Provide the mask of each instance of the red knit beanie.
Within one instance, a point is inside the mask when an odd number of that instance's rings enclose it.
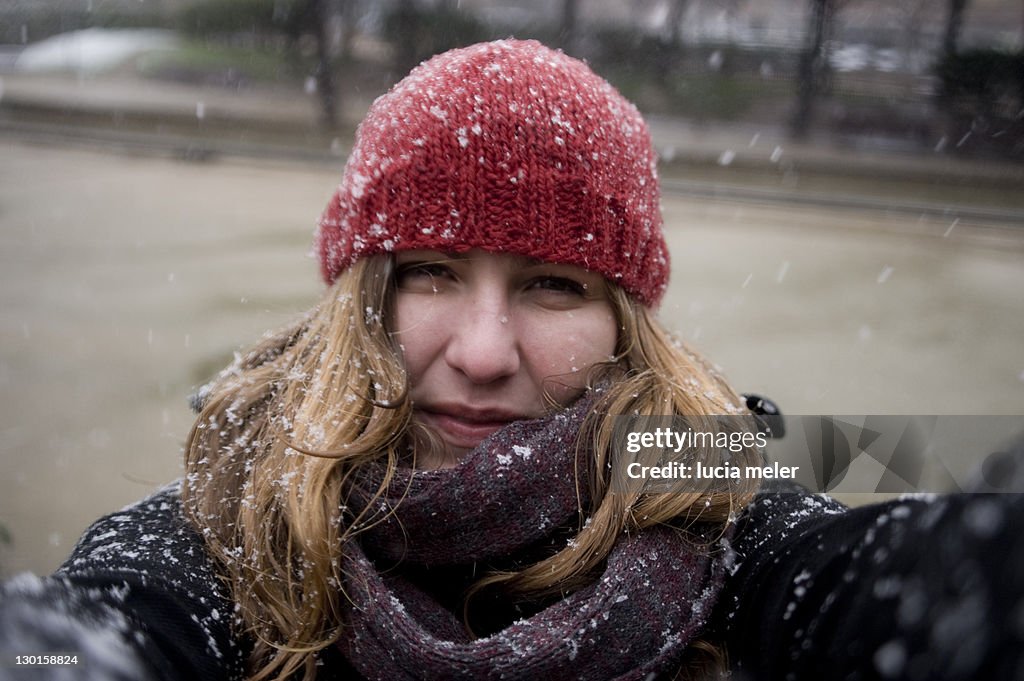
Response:
[[[635,107],[580,61],[531,41],[503,40],[450,51],[424,62],[374,103],[360,127],[340,185],[321,218],[315,245],[324,279],[328,284],[360,257],[399,250],[428,249],[459,253],[475,248],[536,258],[542,261],[576,265],[602,274],[647,306],[657,305],[668,283],[669,261],[663,236],[655,156],[646,125]]]

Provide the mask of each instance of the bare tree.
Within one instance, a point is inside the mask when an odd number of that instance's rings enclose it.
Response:
[[[922,65],[918,60],[922,44],[923,31],[928,17],[936,4],[936,0],[907,0],[906,2],[894,3],[886,7],[887,11],[894,16],[895,20],[900,27],[901,41],[900,46],[905,62],[917,73]]]
[[[670,0],[669,9],[666,19],[667,35],[669,44],[677,53],[681,53],[683,49],[682,30],[682,22],[685,16],[687,8],[689,4],[689,0]]]
[[[562,0],[562,8],[559,30],[560,41],[563,47],[567,52],[571,52],[575,46],[578,36],[578,0]]]
[[[829,40],[832,34],[834,20],[837,10],[837,0],[809,0],[809,10],[806,42],[799,61],[797,79],[797,102],[795,112],[791,122],[791,135],[798,139],[806,138],[813,120],[815,105],[820,93],[827,89],[827,82],[830,75],[829,56]]]
[[[944,57],[951,57],[956,54],[968,0],[950,0],[949,9],[942,48]]]
[[[945,31],[938,60],[944,73],[952,64],[957,54],[959,41],[967,6],[969,0],[950,0]],[[937,107],[938,118],[942,127],[943,139],[959,135],[958,116],[955,105],[955,97],[950,80],[944,77],[935,100]]]
[[[664,23],[664,30],[660,39],[661,45],[655,57],[656,61],[656,75],[662,83],[666,83],[677,74],[679,67],[685,56],[685,49],[682,34],[682,22],[690,0],[669,0],[668,11]]]
[[[297,52],[300,39],[304,36],[312,35],[315,45],[316,63],[313,69],[313,77],[320,106],[320,123],[330,129],[336,126],[338,101],[332,62],[332,23],[337,0],[295,0],[295,2],[283,5],[285,9],[284,31],[289,51]]]
[[[419,20],[417,3],[413,0],[398,0],[395,5],[394,13],[392,19],[394,23],[395,69],[398,74],[403,74],[409,71],[418,61],[419,54],[417,29]]]
[[[316,45],[317,64],[315,68],[315,76],[321,111],[321,124],[329,130],[337,126],[338,97],[331,57],[331,38],[330,29],[332,17],[332,0],[309,0],[309,14]]]
[[[351,59],[353,44],[356,32],[357,16],[357,0],[335,0],[340,3],[341,31],[338,53],[343,62],[347,62]]]

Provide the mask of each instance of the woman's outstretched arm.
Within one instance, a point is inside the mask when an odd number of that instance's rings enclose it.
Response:
[[[745,514],[736,543],[737,563],[718,605],[718,626],[723,628],[730,661],[739,679],[981,679],[1014,678],[1024,671],[1024,497],[1014,495],[968,494],[899,500],[847,510],[835,502],[793,488],[763,492]]]
[[[83,535],[69,559],[50,577],[18,576],[6,584],[0,593],[0,648],[5,659],[0,678],[120,680],[141,681],[179,679],[227,680],[242,677],[243,654],[232,635],[233,608],[197,533],[184,519],[176,486],[95,522]],[[18,667],[14,657],[54,653],[77,655],[76,666]]]

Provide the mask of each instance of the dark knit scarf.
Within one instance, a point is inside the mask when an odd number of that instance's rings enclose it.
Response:
[[[349,662],[367,679],[607,679],[643,679],[650,673],[677,669],[687,645],[704,627],[722,583],[722,563],[695,549],[674,528],[652,528],[621,537],[608,557],[603,573],[593,583],[490,636],[474,639],[465,631],[461,618],[401,574],[404,566],[452,566],[516,558],[577,521],[580,508],[588,508],[586,474],[577,475],[577,435],[592,400],[585,398],[572,407],[549,418],[515,423],[487,439],[452,470],[403,471],[385,499],[376,499],[377,510],[394,509],[395,513],[347,545],[344,567],[349,613],[339,645]],[[586,451],[579,453],[580,469],[585,469]]]

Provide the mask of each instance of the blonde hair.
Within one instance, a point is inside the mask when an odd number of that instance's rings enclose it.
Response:
[[[345,608],[341,559],[345,544],[377,520],[371,502],[358,511],[347,506],[348,481],[367,463],[386,464],[380,495],[400,465],[411,421],[406,375],[386,317],[393,308],[393,258],[381,255],[359,261],[341,275],[316,308],[298,322],[267,338],[221,373],[205,393],[205,400],[185,446],[186,479],[182,489],[186,511],[220,564],[238,608],[239,633],[254,638],[247,672],[253,680],[288,678],[301,671],[304,678],[315,679],[317,653],[339,639]],[[469,592],[498,587],[518,597],[537,597],[568,592],[588,582],[622,533],[662,523],[697,521],[724,530],[730,518],[756,492],[752,483],[743,483],[728,492],[701,490],[677,494],[651,494],[641,487],[613,492],[608,481],[614,415],[711,415],[736,412],[741,400],[711,366],[665,332],[648,310],[609,283],[609,297],[620,327],[616,359],[592,369],[591,379],[609,384],[594,411],[585,419],[576,453],[589,456],[592,507],[580,512],[590,518],[566,549],[520,571],[486,575]]]

